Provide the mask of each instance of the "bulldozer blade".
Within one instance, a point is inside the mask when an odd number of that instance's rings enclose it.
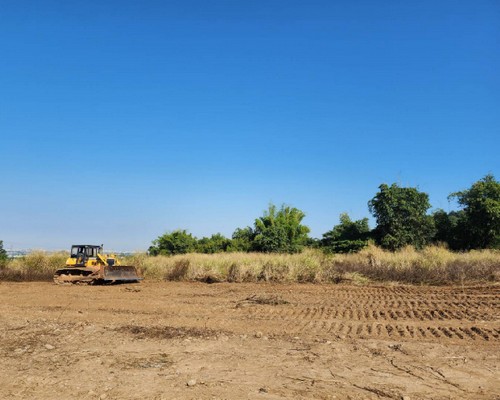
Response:
[[[101,279],[105,281],[139,281],[144,278],[139,277],[136,270],[135,266],[119,266],[107,266],[103,268],[103,275]]]

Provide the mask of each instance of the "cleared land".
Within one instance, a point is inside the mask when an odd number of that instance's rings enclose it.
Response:
[[[442,287],[318,285],[308,284],[225,283],[215,284],[147,281],[136,285],[94,286],[57,286],[50,283],[0,283],[0,398],[167,399],[253,398],[257,399],[308,398],[331,399],[425,399],[499,399],[500,385],[500,285]]]

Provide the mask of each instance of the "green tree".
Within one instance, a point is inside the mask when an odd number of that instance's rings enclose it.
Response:
[[[237,228],[232,235],[232,239],[228,251],[239,252],[248,252],[252,250],[253,242],[255,237],[255,233],[251,227],[244,228]]]
[[[3,240],[0,240],[0,266],[4,266],[6,263],[8,259],[8,256],[6,251],[3,247]]]
[[[353,222],[347,213],[342,213],[339,218],[340,223],[331,230],[323,234],[323,238],[321,241],[322,246],[326,251],[334,253],[350,253],[358,251],[367,246],[370,233],[370,229],[368,223],[368,218],[364,218]]]
[[[415,188],[404,188],[394,183],[390,186],[383,184],[379,186],[379,191],[372,200],[368,203],[370,211],[377,221],[377,226],[374,231],[375,238],[382,247],[392,250],[398,249],[407,245],[412,245],[418,248],[422,248],[431,240],[434,235],[434,226],[432,217],[426,214],[430,206],[428,194],[419,191]]]
[[[197,244],[197,251],[201,253],[211,254],[216,253],[223,252],[227,251],[231,244],[231,240],[225,237],[222,234],[218,233],[213,235],[210,237],[205,237],[199,240]]]
[[[483,178],[472,185],[469,189],[453,193],[448,197],[457,199],[459,205],[463,207],[465,218],[466,238],[467,242],[464,248],[469,249],[500,248],[500,182],[497,181],[492,174],[488,174]]]
[[[309,228],[301,223],[305,215],[301,210],[284,205],[278,210],[275,205],[270,204],[268,210],[264,212],[263,216],[255,220],[254,229],[255,237],[253,243],[253,249],[257,251],[264,252],[293,253],[300,252],[306,243],[308,238]]]
[[[434,242],[441,243],[446,243],[451,250],[461,250],[467,248],[466,227],[466,218],[464,210],[454,211],[448,213],[441,209],[438,210],[434,211],[432,215],[435,227],[435,231]]]
[[[154,240],[149,250],[150,255],[168,255],[185,254],[196,250],[197,241],[198,240],[185,230],[178,230],[168,232]]]

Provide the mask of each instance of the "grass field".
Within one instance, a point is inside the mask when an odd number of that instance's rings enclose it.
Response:
[[[349,282],[363,285],[371,281],[382,282],[396,282],[414,284],[441,284],[473,282],[495,282],[500,280],[500,252],[495,250],[473,251],[465,253],[455,253],[439,246],[430,246],[419,252],[410,246],[397,252],[385,251],[375,246],[370,246],[357,254],[335,255],[326,255],[317,250],[307,250],[300,254],[227,253],[211,254],[201,254],[195,253],[183,255],[151,257],[145,254],[137,254],[123,259],[121,263],[136,266],[144,279],[159,280],[219,282],[256,282],[261,281],[291,283],[332,283]],[[65,252],[52,254],[36,251],[23,258],[12,260],[0,268],[0,279],[14,281],[38,281],[51,280],[53,273],[58,267],[63,266],[67,256]]]

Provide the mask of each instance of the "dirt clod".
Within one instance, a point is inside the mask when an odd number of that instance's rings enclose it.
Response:
[[[258,295],[254,294],[250,296],[239,302],[237,306],[240,306],[245,303],[257,304],[266,305],[280,305],[289,304],[289,302],[281,298],[280,296],[276,295]]]

